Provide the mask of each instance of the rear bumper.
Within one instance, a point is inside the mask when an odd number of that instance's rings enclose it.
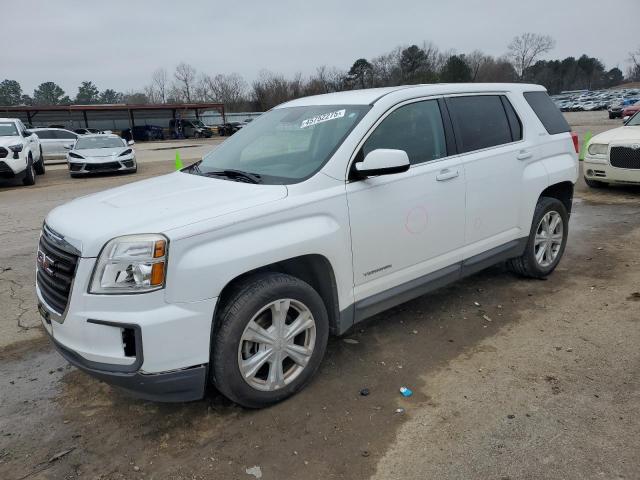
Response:
[[[121,372],[109,370],[110,365],[89,361],[75,352],[62,345],[49,335],[50,339],[58,352],[71,364],[88,374],[107,383],[123,390],[132,396],[149,401],[174,403],[198,400],[204,397],[207,382],[207,365],[200,365],[174,371],[150,374],[138,372]],[[45,324],[45,331],[49,331]]]

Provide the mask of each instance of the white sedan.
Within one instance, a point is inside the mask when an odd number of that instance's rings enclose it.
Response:
[[[75,177],[93,173],[118,172],[126,172],[135,173],[137,169],[137,164],[133,147],[134,141],[128,142],[116,135],[97,134],[80,136],[67,154],[67,160],[71,177]]]
[[[595,188],[614,183],[640,185],[640,113],[637,113],[621,127],[604,132],[593,137],[588,145],[584,160],[584,178],[588,186]]]

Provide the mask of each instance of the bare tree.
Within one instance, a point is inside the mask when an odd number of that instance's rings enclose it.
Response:
[[[474,82],[479,81],[478,78],[479,73],[485,63],[489,61],[490,57],[478,50],[474,50],[474,51],[470,53],[463,56],[464,61],[469,67],[471,71],[471,81]]]
[[[168,86],[168,74],[165,68],[159,68],[153,72],[151,84],[157,96],[158,103],[166,103],[167,94]]]
[[[541,35],[533,33],[525,33],[519,36],[514,37],[508,46],[508,55],[511,60],[516,71],[520,79],[522,79],[526,70],[538,60],[541,56],[550,51],[555,47],[555,42],[552,37],[545,35]]]
[[[630,65],[627,71],[627,78],[632,81],[640,81],[640,46],[637,50],[629,53],[629,57]]]
[[[196,70],[191,65],[181,62],[176,68],[174,74],[176,82],[175,87],[175,91],[179,93],[182,99],[187,102],[192,102],[196,80]]]
[[[238,73],[227,74],[229,75],[220,74],[215,76],[205,75],[202,76],[199,89],[206,100],[218,102],[225,104],[231,110],[235,110],[247,102],[246,98],[248,86],[244,79]]]

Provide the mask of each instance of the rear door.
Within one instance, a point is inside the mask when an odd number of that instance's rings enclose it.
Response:
[[[352,240],[355,302],[368,299],[365,303],[375,304],[375,298],[383,298],[394,287],[397,299],[417,282],[427,282],[429,274],[439,275],[449,266],[454,276],[462,257],[462,248],[464,243],[465,199],[464,167],[454,155],[450,124],[443,121],[440,101],[434,99],[415,101],[399,106],[380,121],[358,151],[356,161],[375,149],[397,149],[407,151],[412,167],[403,173],[373,177],[348,183],[347,192]]]
[[[452,121],[461,162],[465,165],[466,182],[465,259],[527,235],[519,226],[520,202],[524,171],[527,165],[535,160],[534,153],[524,139],[522,123],[508,98],[505,94],[474,94],[448,97],[446,102]]]

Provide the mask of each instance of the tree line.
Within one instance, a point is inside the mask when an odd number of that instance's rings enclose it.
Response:
[[[449,82],[528,82],[542,84],[553,94],[566,90],[610,88],[626,81],[640,81],[640,49],[629,53],[630,66],[625,75],[617,66],[608,70],[599,59],[585,55],[552,60],[541,59],[555,48],[555,42],[550,36],[526,33],[514,38],[507,47],[507,54],[497,57],[486,54],[479,50],[460,54],[450,50],[442,50],[432,43],[395,48],[391,51],[370,59],[358,58],[347,71],[320,65],[314,73],[306,77],[299,73],[290,78],[264,69],[250,85],[237,73],[211,75],[198,71],[192,66],[182,61],[171,73],[162,67],[153,72],[149,84],[139,90],[120,92],[110,88],[100,91],[92,81],[82,81],[74,98],[69,97],[59,85],[50,81],[38,85],[31,96],[24,93],[18,81],[6,79],[0,83],[0,105],[45,105],[126,103],[130,104],[212,102],[224,103],[228,111],[258,110],[263,111],[283,102],[303,96],[355,89],[424,83]]]

